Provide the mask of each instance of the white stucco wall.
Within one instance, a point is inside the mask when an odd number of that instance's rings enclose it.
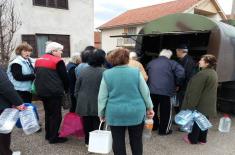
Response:
[[[119,38],[111,38],[110,36],[118,35],[122,35],[123,31],[124,33],[124,28],[116,28],[112,29],[106,29],[101,31],[101,48],[107,52],[116,48],[117,48],[117,39]],[[137,29],[137,35],[141,29],[142,29],[143,25],[140,25],[136,26]],[[131,26],[131,27],[135,27],[135,26]]]
[[[20,28],[17,32],[15,37],[18,43],[22,42],[21,41],[21,34],[34,34],[38,33],[45,34],[53,34],[70,35],[70,50],[71,56],[78,52],[82,51],[86,46],[94,44],[94,34],[93,30],[94,24],[94,0],[68,0],[68,10],[64,9],[59,9],[46,7],[36,6],[33,5],[33,0],[16,0],[16,8],[20,16],[22,22],[22,26]]]

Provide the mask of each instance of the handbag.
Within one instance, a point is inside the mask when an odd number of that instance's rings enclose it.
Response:
[[[2,113],[0,116],[0,133],[6,134],[11,132],[13,129],[16,123],[18,118],[19,118],[19,110],[12,108],[6,108]]]
[[[60,132],[59,137],[66,137],[70,135],[73,135],[77,137],[77,138],[81,138],[84,137],[83,123],[82,117],[81,117],[75,113],[70,112],[68,113],[64,116],[64,118]]]
[[[72,103],[71,102],[71,98],[69,93],[65,93],[62,99],[62,105],[63,109],[69,109],[71,107]]]
[[[111,131],[107,131],[107,126],[106,124],[106,128],[105,130],[101,130],[101,126],[103,122],[101,120],[99,127],[99,129],[97,130],[95,130],[89,133],[89,142],[88,151],[90,152],[104,154],[108,154],[112,149],[112,138]]]

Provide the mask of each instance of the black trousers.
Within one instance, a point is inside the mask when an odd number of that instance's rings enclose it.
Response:
[[[61,108],[62,97],[60,96],[56,96],[58,97],[40,98],[42,99],[45,112],[45,128],[46,134],[45,138],[50,141],[53,141],[57,139],[59,134],[58,133],[62,119],[62,115]]]
[[[100,121],[98,116],[83,116],[83,124],[85,135],[85,144],[87,144],[88,146],[89,142],[89,132],[94,131],[92,130],[97,130],[99,127]]]
[[[191,143],[192,144],[196,144],[200,142],[206,143],[207,141],[207,136],[208,130],[202,131],[197,124],[197,123],[194,122],[193,129],[192,127],[192,132],[188,134],[188,138]]]
[[[72,104],[70,108],[70,112],[73,112],[74,113],[76,109],[76,97],[75,99],[74,94],[70,94],[71,101],[71,105]]]
[[[30,92],[26,91],[19,91],[17,90],[18,93],[22,99],[24,103],[32,103],[32,94]]]
[[[153,102],[154,106],[153,111],[154,109],[155,114],[153,119],[154,121],[154,129],[159,129],[159,134],[165,134],[169,133],[171,127],[172,121],[172,106],[170,102],[170,98],[169,96],[161,95],[151,94],[151,98]],[[158,108],[160,105],[160,119],[159,121]]]
[[[142,155],[143,153],[143,144],[142,140],[143,126],[144,123],[141,123],[141,124],[133,126],[110,126],[113,140],[113,149],[114,155],[126,155],[125,135],[125,133],[126,129],[128,129],[129,137],[130,144],[132,152],[132,155]]]
[[[11,140],[11,133],[7,134],[4,134],[0,133],[0,155],[12,155],[12,152],[10,148]],[[0,111],[0,115],[2,113],[1,109]]]

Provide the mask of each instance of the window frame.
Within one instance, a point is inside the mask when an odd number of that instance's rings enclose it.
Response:
[[[66,4],[65,5],[67,6],[63,7],[58,7],[58,0],[54,0],[55,4],[55,7],[51,6],[49,6],[49,4],[48,0],[44,0],[46,1],[46,5],[41,5],[36,3],[37,0],[33,0],[33,5],[36,6],[45,7],[59,9],[69,10],[68,1],[70,0],[65,0]]]

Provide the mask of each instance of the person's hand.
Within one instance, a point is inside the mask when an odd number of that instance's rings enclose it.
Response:
[[[178,85],[176,88],[177,93],[179,91],[180,87]]]
[[[105,122],[105,117],[101,116],[99,117],[100,121],[101,122]]]
[[[27,108],[26,106],[22,104],[22,105],[14,107],[17,109],[21,111],[24,110],[28,109]]]
[[[152,119],[154,117],[155,113],[153,110],[154,109],[151,109],[147,110],[147,118]]]

